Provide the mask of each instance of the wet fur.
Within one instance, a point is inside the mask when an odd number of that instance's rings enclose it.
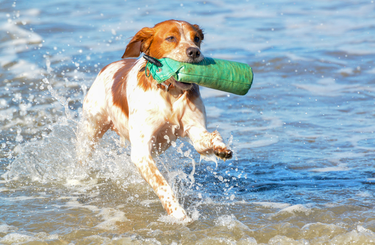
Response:
[[[146,27],[140,30],[130,41],[121,60],[111,63],[101,70],[85,98],[83,105],[83,118],[78,129],[78,139],[77,148],[80,159],[83,163],[90,156],[93,146],[103,135],[107,130],[112,129],[124,140],[130,141],[131,147],[131,159],[138,169],[143,177],[155,191],[168,214],[181,221],[191,221],[176,198],[170,186],[157,168],[152,156],[163,153],[178,137],[188,136],[193,143],[195,149],[201,154],[214,154],[223,159],[231,158],[232,153],[224,144],[220,135],[217,131],[210,133],[206,130],[206,119],[205,110],[198,85],[183,85],[173,81],[174,87],[168,91],[159,88],[155,80],[146,77],[144,71],[146,63],[144,59],[129,59],[129,57],[138,57],[141,52],[156,58],[168,57],[183,62],[198,62],[203,59],[203,55],[193,58],[187,54],[187,48],[199,49],[204,36],[198,25],[192,25],[183,21],[170,20],[158,24],[151,28]]]

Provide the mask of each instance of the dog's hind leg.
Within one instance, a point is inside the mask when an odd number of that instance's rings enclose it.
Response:
[[[78,127],[77,134],[77,139],[76,150],[79,163],[84,163],[91,155],[92,152],[95,145],[98,141],[112,126],[112,122],[105,118],[101,118],[97,115],[94,119],[91,114],[90,116],[85,115],[81,121]]]
[[[97,142],[104,134],[106,131],[112,127],[112,122],[109,118],[105,108],[106,108],[105,103],[106,103],[103,83],[100,78],[97,78],[90,89],[86,96],[84,100],[83,107],[83,113],[82,118],[79,123],[77,133],[77,140],[76,149],[78,161],[81,163],[85,162],[90,156],[94,146]]]

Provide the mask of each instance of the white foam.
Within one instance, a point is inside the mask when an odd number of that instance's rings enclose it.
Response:
[[[21,243],[33,241],[37,240],[35,237],[27,235],[16,233],[12,233],[8,234],[0,239],[0,243],[4,244],[8,244]]]
[[[4,233],[15,232],[17,229],[18,231],[18,228],[13,226],[10,226],[4,223],[2,224],[0,224],[0,233]]]
[[[371,234],[375,235],[375,233],[368,229],[367,229],[360,225],[357,225],[357,231],[361,233],[373,233]]]
[[[65,182],[64,186],[77,190],[80,190],[82,193],[92,189],[93,188],[94,188],[97,186],[98,180],[97,178],[92,178],[92,177],[89,179],[77,179],[79,178],[71,179],[70,178],[66,179],[66,184]]]
[[[15,202],[31,200],[38,199],[44,199],[47,197],[35,196],[18,196],[16,197],[5,197],[1,198],[9,202]]]
[[[18,179],[21,177],[26,177],[38,182],[59,182],[69,188],[75,189],[77,191],[84,191],[92,188],[97,185],[98,178],[113,179],[121,180],[120,184],[125,185],[133,183],[139,183],[143,180],[133,164],[132,164],[128,155],[129,150],[124,150],[119,146],[118,139],[113,139],[110,133],[105,135],[87,165],[83,167],[79,165],[75,157],[75,141],[76,139],[74,131],[76,127],[70,120],[66,125],[56,124],[51,126],[51,133],[46,137],[41,140],[26,142],[20,147],[17,158],[10,164],[6,173],[1,176],[7,180]],[[90,176],[90,172],[94,170],[98,173],[94,178]]]
[[[367,198],[373,198],[374,196],[375,195],[368,191],[358,191],[360,192],[356,193],[356,196]]]
[[[268,245],[305,245],[310,244],[309,242],[303,239],[299,240],[296,240],[292,238],[287,237],[287,236],[278,235],[272,238],[268,241]]]
[[[117,224],[117,222],[124,222],[129,221],[126,217],[124,212],[111,208],[104,208],[100,211],[99,215],[105,220],[94,227],[99,229],[110,230],[116,230],[119,228]]]
[[[278,212],[279,213],[289,213],[293,214],[300,213],[305,213],[303,214],[308,215],[312,212],[311,208],[308,208],[303,205],[299,204],[291,206],[290,206],[283,209]]]
[[[251,231],[250,228],[241,222],[232,214],[230,215],[224,215],[219,217],[215,220],[215,224],[218,226],[222,226],[226,227],[231,230],[238,229],[244,230]]]
[[[81,203],[76,200],[69,200],[71,201],[67,201],[64,206],[69,209],[71,209],[84,208],[89,210],[93,212],[99,212],[100,210],[97,206],[91,205],[86,205]],[[69,199],[74,199],[71,197],[66,197]],[[61,199],[65,199],[67,198],[63,198]]]
[[[84,184],[80,181],[82,180],[74,179],[67,179],[65,186],[76,186]]]
[[[1,109],[0,117],[0,121],[4,121],[7,120],[11,121],[13,118],[13,112],[14,108],[10,108],[2,110]]]
[[[260,205],[266,208],[283,209],[291,206],[290,204],[286,203],[269,202],[253,202],[253,204],[258,205]]]
[[[358,225],[355,230],[346,233],[340,234],[334,237],[330,240],[330,244],[374,244],[375,240],[375,233],[368,229],[367,229],[360,225]]]
[[[169,215],[161,215],[158,219],[159,222],[162,222],[168,224],[173,224],[184,225],[184,226],[189,224],[194,221],[193,218],[188,217],[183,220],[179,220],[174,217],[173,217]]]
[[[241,245],[256,245],[258,244],[255,239],[251,237],[247,237],[239,239],[233,239],[222,237],[214,237],[213,233],[212,236],[207,236],[202,239],[198,240],[200,241],[196,243],[191,243],[193,244],[206,245],[221,244],[225,244],[236,245],[234,244]],[[175,244],[170,244],[173,245]]]
[[[139,203],[142,205],[148,207],[150,207],[150,203],[151,204],[159,203],[160,201],[159,199],[155,199],[153,200],[144,200]]]
[[[346,231],[345,224],[344,227],[339,225],[341,224],[340,223],[336,224],[330,224],[318,222],[314,223],[309,223],[304,225],[301,229],[301,231],[306,235],[304,236],[312,237],[316,237],[317,235],[324,238],[325,237],[334,234],[345,233]]]
[[[55,235],[50,235],[44,232],[34,233],[30,233],[28,232],[27,234],[17,233],[14,232],[6,235],[2,238],[0,239],[0,243],[3,244],[17,244],[29,242],[41,242],[49,240],[54,240],[58,239],[58,235],[54,234]]]

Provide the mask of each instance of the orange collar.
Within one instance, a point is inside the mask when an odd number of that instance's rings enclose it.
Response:
[[[174,88],[174,85],[170,82],[167,80],[162,83],[158,84],[157,83],[157,87],[161,89],[163,89],[167,92],[172,88]]]

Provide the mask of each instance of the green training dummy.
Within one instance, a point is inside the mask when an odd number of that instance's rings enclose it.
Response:
[[[251,87],[253,79],[253,73],[252,69],[249,65],[242,63],[218,59],[208,58],[204,58],[200,63],[191,63],[179,62],[168,58],[156,59],[150,56],[144,55],[144,58],[148,61],[145,69],[146,76],[152,76],[158,83],[162,83],[172,77],[178,82],[189,83],[194,83],[206,87],[240,95],[245,95]]]

